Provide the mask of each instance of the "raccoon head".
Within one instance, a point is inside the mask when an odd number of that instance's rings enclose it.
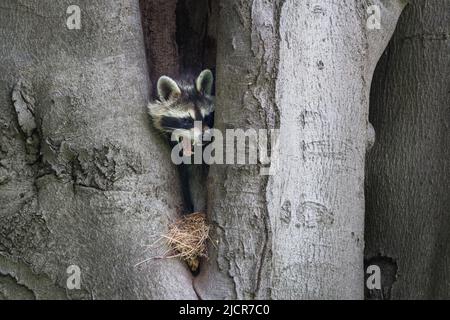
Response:
[[[210,134],[210,130],[213,126],[214,116],[214,100],[211,94],[213,83],[213,76],[211,70],[203,70],[193,83],[185,81],[175,81],[169,77],[165,76],[160,77],[157,83],[158,100],[149,104],[148,109],[153,122],[154,127],[161,132],[171,135],[175,132],[177,141],[183,140],[183,146],[199,145],[203,144],[203,137]]]

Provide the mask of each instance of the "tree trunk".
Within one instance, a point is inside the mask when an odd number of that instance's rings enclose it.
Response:
[[[371,131],[368,122],[369,91],[373,70],[391,35],[404,3],[398,1],[374,1],[382,9],[382,30],[367,30],[366,25],[366,6],[359,1],[325,1],[319,5],[308,1],[241,1],[221,1],[218,40],[216,127],[222,130],[227,128],[280,129],[278,163],[278,170],[270,177],[260,175],[261,165],[213,165],[210,170],[208,214],[215,227],[211,249],[212,255],[194,283],[200,298],[289,299],[323,298],[328,299],[363,298],[364,199],[364,162],[366,149]]]
[[[367,158],[367,200],[366,255],[367,263],[377,262],[382,264],[383,292],[368,292],[368,298],[417,299],[450,298],[450,219],[449,210],[450,204],[448,195],[450,146],[448,142],[449,96],[448,86],[449,26],[450,2],[445,0],[435,1],[416,1],[409,6],[400,20],[398,30],[382,59],[375,74],[371,98],[370,117],[377,134],[377,142]]]
[[[173,191],[176,180],[175,170],[170,164],[170,154],[149,128],[149,121],[145,111],[149,89],[138,0],[114,1],[78,1],[81,11],[81,30],[69,30],[66,26],[68,1],[12,1],[2,1],[0,12],[0,136],[0,298],[145,298],[150,299],[173,298],[195,298],[190,273],[179,260],[153,260],[135,267],[140,261],[162,253],[156,248],[144,248],[165,231],[170,219],[174,218],[181,200]],[[81,290],[66,290],[67,268],[75,264],[81,269]]]
[[[146,48],[148,67],[149,65],[150,77],[152,83],[156,83],[159,77],[163,75],[171,77],[175,77],[179,76],[180,67],[179,65],[178,48],[176,40],[176,14],[177,0],[139,0],[142,17],[142,25],[144,32],[144,40]],[[154,94],[157,92],[154,90]]]
[[[188,75],[197,76],[203,69],[208,68],[214,72],[216,61],[216,31],[218,4],[218,0],[139,0],[142,13],[142,22],[147,53],[147,59],[150,71],[150,79],[155,83],[160,76],[164,75],[177,78]],[[153,88],[153,94],[156,98],[156,88]]]

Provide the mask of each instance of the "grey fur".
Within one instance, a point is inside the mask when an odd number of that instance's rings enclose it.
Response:
[[[169,139],[169,144],[172,146],[179,142],[180,138],[191,140],[191,146],[202,144],[201,137],[211,125],[206,121],[208,116],[214,111],[214,100],[211,95],[213,83],[213,73],[209,70],[204,70],[200,74],[194,81],[176,81],[167,76],[163,76],[158,80],[157,87],[159,100],[154,101],[149,103],[148,108],[154,127]],[[184,198],[184,208],[185,213],[197,212],[206,210],[206,191],[205,184],[208,168],[205,164],[192,165],[188,164],[181,164],[179,167],[182,190]],[[194,129],[194,121],[202,121],[202,126],[201,131]],[[182,123],[182,119],[187,119],[187,124]],[[193,121],[191,126],[189,121]]]

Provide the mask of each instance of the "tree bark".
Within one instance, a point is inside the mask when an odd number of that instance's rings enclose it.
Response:
[[[212,165],[210,170],[208,214],[215,227],[211,249],[212,255],[193,284],[201,298],[276,299],[363,299],[364,197],[364,159],[371,131],[368,122],[369,89],[373,70],[391,35],[404,4],[399,1],[375,1],[385,17],[382,30],[367,30],[366,25],[366,3],[358,1],[328,1],[318,4],[308,1],[234,1],[221,1],[218,40],[216,127],[222,130],[227,128],[280,129],[280,148],[278,156],[278,169],[273,176],[266,177],[259,174],[261,165]]]
[[[181,203],[179,196],[173,192],[176,181],[175,169],[170,165],[170,154],[151,130],[146,110],[149,87],[138,1],[78,1],[81,11],[81,30],[66,29],[67,9],[71,1],[2,1],[0,16],[2,27],[0,34],[0,298],[86,298],[129,299],[196,298],[190,273],[179,260],[153,260],[135,267],[138,262],[161,253],[158,249],[145,250],[145,245],[150,244],[165,231]],[[81,268],[81,290],[67,290],[66,285],[66,268],[73,264]]]
[[[183,74],[187,74],[198,75],[203,69],[207,68],[214,70],[216,63],[215,59],[216,55],[216,33],[218,0],[184,0],[178,1],[176,14],[177,16],[177,41],[180,63],[180,68]]]
[[[383,264],[382,276],[385,280],[382,292],[368,292],[368,298],[387,299],[423,299],[450,298],[450,224],[448,188],[449,184],[449,133],[448,129],[449,109],[448,73],[450,2],[443,1],[416,1],[410,4],[400,20],[398,28],[376,71],[371,96],[370,117],[377,134],[377,142],[367,158],[367,194],[366,261],[378,260]]]
[[[177,29],[176,16],[177,0],[139,0],[142,16],[142,25],[144,32],[144,40],[146,48],[148,67],[149,65],[150,77],[152,83],[156,83],[159,77],[163,75],[171,77],[175,77],[179,76],[180,68],[177,42],[176,41],[176,33]],[[153,94],[156,94],[155,89]]]

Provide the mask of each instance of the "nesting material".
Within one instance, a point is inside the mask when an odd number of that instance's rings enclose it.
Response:
[[[172,248],[175,253],[172,257],[177,257],[185,261],[189,266],[192,271],[197,271],[199,264],[199,259],[203,257],[207,257],[207,241],[209,237],[209,226],[206,221],[206,216],[202,213],[192,213],[179,219],[169,226],[168,234],[164,236],[170,248]]]

